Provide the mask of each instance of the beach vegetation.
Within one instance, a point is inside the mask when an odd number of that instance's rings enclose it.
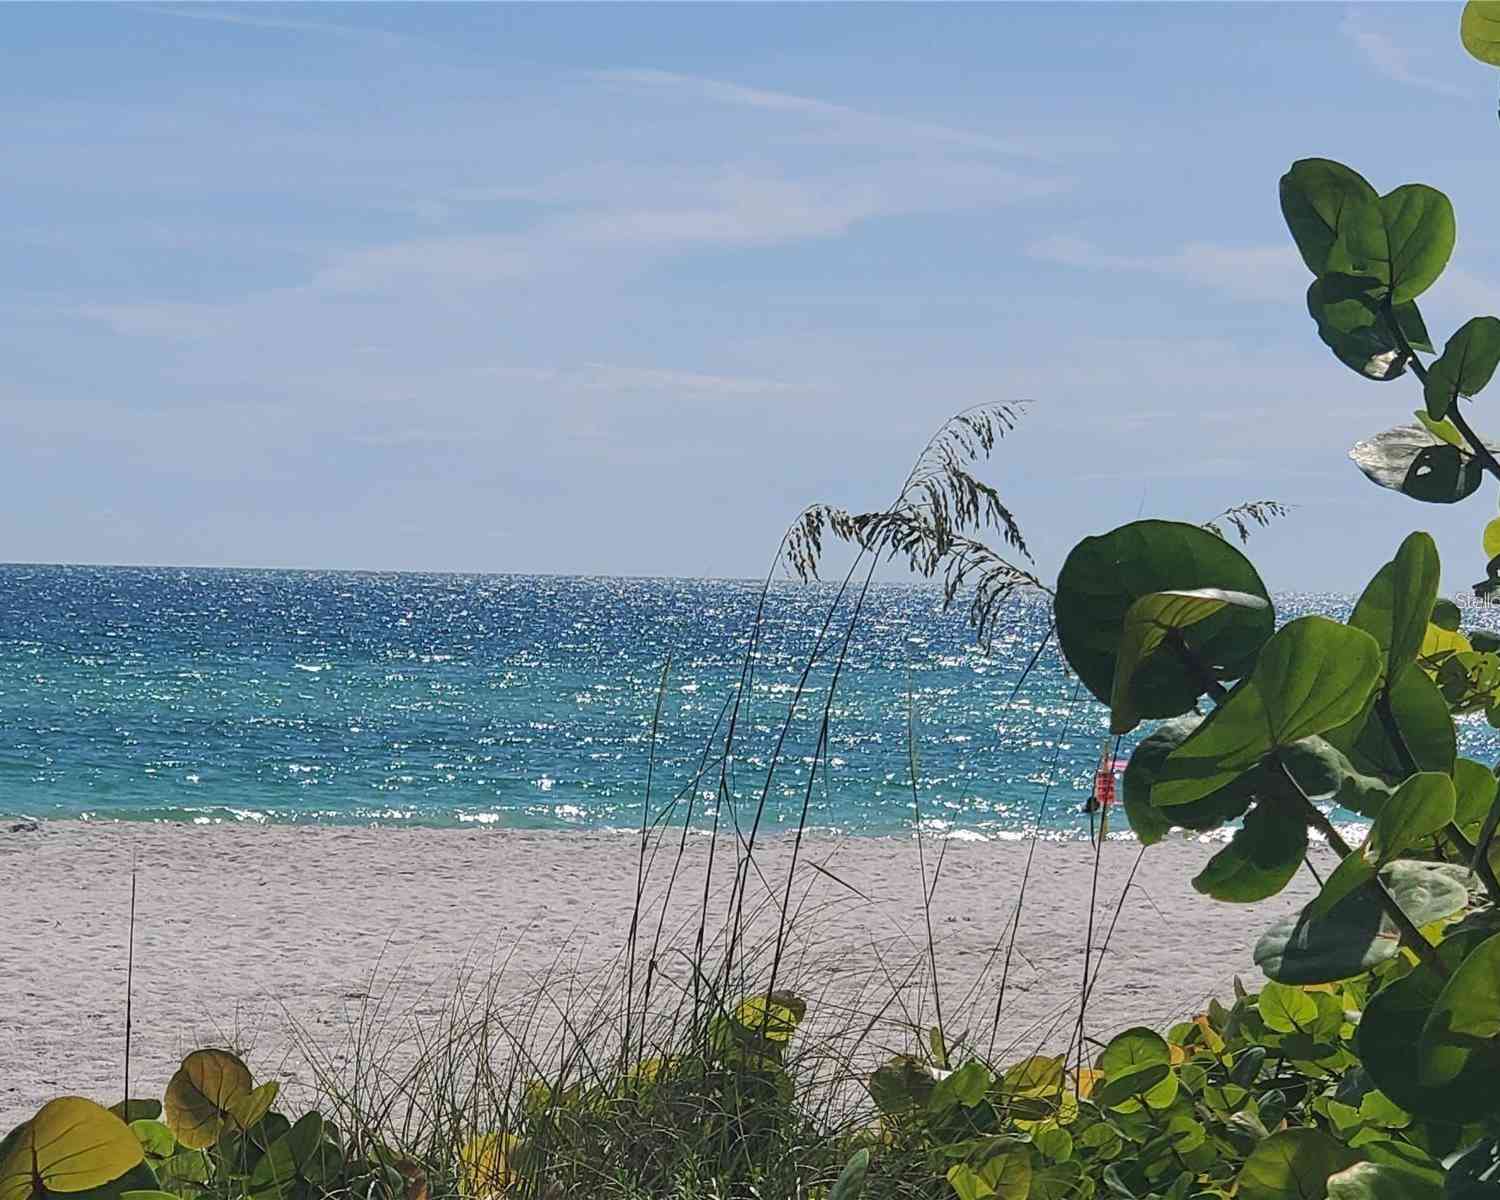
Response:
[[[551,1035],[499,1021],[489,1004],[462,1010],[400,1070],[362,1043],[342,1066],[309,1050],[318,1078],[313,1105],[294,1116],[277,1081],[257,1082],[240,1054],[214,1047],[189,1053],[159,1099],[130,1097],[111,1108],[81,1097],[54,1098],[0,1141],[0,1200],[314,1200],[318,1198],[694,1200],[985,1200],[1496,1200],[1500,1195],[1500,791],[1494,766],[1458,755],[1457,719],[1500,721],[1500,638],[1465,625],[1463,608],[1439,595],[1440,565],[1432,537],[1418,530],[1397,543],[1345,619],[1311,614],[1278,624],[1272,596],[1238,541],[1287,511],[1273,500],[1239,505],[1206,522],[1140,519],[1079,542],[1050,588],[1037,576],[1015,513],[971,470],[1020,419],[1018,405],[963,412],[929,443],[889,509],[861,514],[814,505],[790,529],[780,554],[800,578],[815,578],[827,535],[856,547],[779,733],[785,741],[816,661],[832,668],[808,790],[814,787],[847,638],[878,562],[895,558],[969,603],[969,620],[985,639],[1018,594],[1050,597],[1057,646],[1101,709],[1113,744],[1147,726],[1124,778],[1123,810],[1144,855],[1174,829],[1232,831],[1192,882],[1206,902],[1252,904],[1280,894],[1322,841],[1339,861],[1301,911],[1270,923],[1253,947],[1204,947],[1258,968],[1266,981],[1163,1031],[1130,1027],[1101,1042],[1087,1032],[1092,979],[1086,972],[1067,1044],[996,1053],[1006,979],[1002,974],[988,1038],[942,1021],[933,934],[926,944],[937,1023],[905,1022],[906,1045],[881,1044],[881,1013],[821,998],[789,981],[788,944],[797,909],[788,875],[767,952],[751,954],[747,895],[766,792],[736,842],[729,911],[721,940],[707,937],[707,902],[689,955],[691,983],[663,1003],[662,940],[636,915],[617,987],[588,1008],[548,998],[561,1015]],[[1317,336],[1343,367],[1372,382],[1415,381],[1413,420],[1360,439],[1349,454],[1371,482],[1422,503],[1456,504],[1500,476],[1500,458],[1467,417],[1500,366],[1500,317],[1474,316],[1436,349],[1417,302],[1441,280],[1457,238],[1453,204],[1436,188],[1410,182],[1383,193],[1350,166],[1303,158],[1280,179],[1281,212],[1311,279],[1304,299]],[[736,724],[755,664],[753,635],[721,743],[699,779],[728,797]],[[1485,61],[1500,61],[1500,2],[1471,0],[1462,20],[1463,44]],[[1483,532],[1478,599],[1500,592],[1500,526]],[[1330,817],[1335,808],[1364,818],[1368,831],[1353,845]],[[1013,949],[1021,903],[995,936]],[[642,816],[642,885],[650,829]]]

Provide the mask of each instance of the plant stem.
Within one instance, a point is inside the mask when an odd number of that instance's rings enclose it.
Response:
[[[1469,425],[1459,409],[1458,399],[1456,395],[1446,415],[1468,443],[1473,454],[1493,477],[1500,481],[1500,462]],[[1386,325],[1412,372],[1425,387],[1428,377],[1427,369],[1417,356],[1391,310],[1391,303],[1388,295],[1381,308]]]
[[[1396,718],[1391,703],[1388,683],[1378,694],[1375,704],[1375,712],[1404,773],[1408,776],[1419,773],[1422,769],[1415,759]],[[1474,847],[1454,822],[1450,821],[1442,832],[1465,859],[1474,859]],[[1500,903],[1500,890],[1491,889],[1487,879],[1486,887],[1495,903]]]
[[[1165,640],[1194,675],[1201,692],[1206,693],[1217,703],[1221,703],[1227,695],[1227,691],[1187,643],[1180,631],[1174,628],[1167,632]]]
[[[1369,883],[1382,908],[1396,926],[1402,939],[1415,954],[1442,977],[1447,979],[1448,971],[1439,958],[1435,947],[1424,937],[1377,875]],[[1276,762],[1295,795],[1300,798],[1308,824],[1324,834],[1330,845],[1342,860],[1355,852],[1337,831],[1330,820],[1309,798],[1282,758],[1277,753]]]

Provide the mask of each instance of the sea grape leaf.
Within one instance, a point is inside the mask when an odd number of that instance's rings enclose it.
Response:
[[[94,1102],[80,1097],[59,1097],[42,1106],[32,1118],[16,1128],[0,1144],[0,1200],[43,1200],[46,1193],[82,1193],[111,1184],[144,1162],[144,1152],[138,1139],[122,1119]]]
[[[1453,1082],[1476,1060],[1486,1065],[1491,1072],[1500,1064],[1500,977],[1500,934],[1475,947],[1446,981],[1422,1029],[1418,1050],[1419,1081],[1430,1088]],[[1489,1107],[1500,1107],[1499,1098]]]
[[[1267,600],[1251,594],[1220,589],[1205,588],[1156,592],[1140,597],[1125,613],[1123,638],[1120,643],[1111,694],[1111,734],[1128,733],[1141,722],[1131,701],[1131,687],[1137,671],[1145,660],[1158,651],[1169,635],[1188,629],[1229,605],[1253,609],[1268,608]]]
[[[324,1121],[319,1113],[312,1111],[305,1114],[283,1135],[272,1143],[256,1165],[249,1178],[250,1195],[257,1200],[273,1200],[294,1195],[299,1182],[320,1183],[326,1174],[324,1131]]]
[[[1029,1152],[1025,1146],[1017,1145],[1000,1154],[993,1155],[980,1164],[959,1163],[948,1169],[947,1178],[960,1200],[983,1200],[988,1197],[997,1200],[1026,1200],[1030,1193],[1032,1177],[1032,1167]]]
[[[1341,362],[1362,376],[1377,381],[1389,381],[1406,373],[1407,361],[1399,342],[1387,323],[1382,308],[1383,286],[1376,280],[1343,274],[1329,274],[1314,280],[1306,294],[1306,306],[1316,325],[1319,337]],[[1407,304],[1397,316],[1403,319],[1401,332],[1425,330],[1415,304]]]
[[[1500,362],[1500,320],[1492,316],[1470,318],[1449,340],[1441,356],[1429,365],[1424,394],[1428,415],[1435,420],[1444,418],[1460,396],[1472,397],[1488,384]]]
[[[1381,674],[1382,658],[1377,641],[1364,631],[1315,615],[1290,621],[1265,644],[1250,676],[1239,683],[1216,709],[1167,759],[1151,794],[1152,802],[1162,808],[1189,803],[1218,791],[1274,749],[1345,724],[1362,710]]]
[[[1460,829],[1466,831],[1483,823],[1494,801],[1500,782],[1488,766],[1469,758],[1458,758],[1455,763],[1453,774],[1456,795],[1454,821]]]
[[[1275,923],[1258,940],[1252,957],[1268,978],[1290,984],[1330,983],[1360,975],[1399,953],[1399,933],[1370,888],[1362,888],[1344,897],[1324,915],[1313,915],[1305,910]],[[1379,879],[1418,928],[1453,915],[1466,905],[1468,871],[1451,865],[1396,860],[1379,871]]]
[[[1436,437],[1418,424],[1393,427],[1355,444],[1348,453],[1368,479],[1380,486],[1401,492],[1415,499],[1433,503],[1456,503],[1476,491],[1483,480],[1483,467],[1473,455]]]
[[[1422,184],[1406,184],[1372,202],[1368,200],[1341,214],[1338,239],[1329,255],[1336,269],[1344,269],[1341,254],[1346,256],[1353,273],[1373,277],[1388,287],[1393,304],[1415,299],[1439,277],[1451,256],[1456,237],[1456,225],[1451,201],[1440,191]]]
[[[1096,1085],[1092,1098],[1100,1105],[1111,1107],[1145,1093],[1161,1083],[1170,1074],[1171,1054],[1167,1042],[1155,1031],[1142,1027],[1135,1027],[1124,1031],[1112,1038],[1095,1065],[1104,1075],[1103,1083]]]
[[[1246,672],[1274,628],[1274,614],[1266,588],[1248,559],[1225,540],[1197,525],[1145,519],[1096,537],[1085,538],[1070,552],[1060,572],[1054,605],[1059,643],[1068,662],[1091,693],[1103,703],[1110,703],[1127,612],[1139,598],[1158,592],[1210,588],[1248,594],[1266,602],[1264,609],[1228,605],[1192,626],[1189,640],[1195,653],[1215,680],[1237,679]],[[1192,708],[1203,691],[1198,674],[1175,654],[1158,653],[1142,663],[1134,673],[1129,696],[1138,717],[1174,717]]]
[[[1450,599],[1441,597],[1434,600],[1429,622],[1444,630],[1452,632],[1458,631],[1462,623],[1462,613],[1456,603]]]
[[[1131,828],[1143,845],[1150,845],[1161,840],[1172,827],[1176,826],[1200,832],[1218,828],[1238,818],[1248,809],[1254,798],[1254,780],[1241,779],[1193,804],[1175,806],[1169,813],[1151,803],[1151,792],[1165,760],[1204,720],[1200,715],[1192,714],[1162,722],[1138,745],[1128,761],[1122,780],[1123,803]]]
[[[1192,882],[1194,889],[1219,900],[1234,902],[1252,902],[1264,899],[1281,891],[1300,867],[1307,851],[1307,828],[1300,812],[1289,803],[1278,798],[1265,798],[1251,809],[1229,843],[1213,857]]]
[[[1411,1173],[1391,1166],[1366,1161],[1357,1163],[1329,1177],[1326,1192],[1328,1200],[1442,1200],[1443,1188],[1441,1183],[1422,1178]]]
[[[154,1120],[160,1117],[162,1110],[161,1102],[153,1098],[133,1098],[110,1106],[109,1111],[120,1117],[128,1123],[138,1120]]]
[[[1454,783],[1448,775],[1435,772],[1420,772],[1405,779],[1379,811],[1362,845],[1343,858],[1305,912],[1314,919],[1322,916],[1346,896],[1375,877],[1379,869],[1419,841],[1443,828],[1453,819],[1455,803]]]
[[[1298,988],[1269,981],[1262,989],[1255,1004],[1267,1027],[1278,1033],[1307,1032],[1318,1018],[1318,1006],[1310,994]]]
[[[1275,1133],[1258,1143],[1247,1158],[1238,1176],[1236,1196],[1241,1200],[1325,1200],[1329,1177],[1348,1168],[1360,1159],[1358,1153],[1319,1130],[1308,1128],[1290,1128]]]
[[[1333,272],[1313,281],[1306,294],[1306,306],[1316,325],[1319,337],[1344,364],[1364,377],[1383,382],[1402,376],[1407,368],[1407,356],[1396,333],[1397,329],[1411,349],[1431,350],[1430,337],[1415,302],[1407,302],[1385,310],[1384,287],[1378,280]]]
[[[1443,627],[1429,622],[1420,647],[1418,657],[1422,665],[1433,671],[1447,658],[1451,655],[1472,650],[1471,644],[1461,632]]]
[[[1463,1122],[1479,1114],[1487,1104],[1485,1097],[1493,1093],[1492,1074],[1486,1065],[1475,1060],[1466,1066],[1457,1078],[1444,1085],[1430,1086],[1418,1079],[1418,1048],[1423,1027],[1443,987],[1444,979],[1431,966],[1421,963],[1408,974],[1385,985],[1366,1004],[1356,1031],[1355,1044],[1364,1069],[1384,1094],[1404,1110],[1430,1120]],[[1446,959],[1446,945],[1438,951]]]
[[[183,1146],[192,1149],[205,1149],[213,1145],[224,1131],[239,1126],[232,1112],[235,1105],[247,1103],[253,1087],[250,1071],[238,1057],[224,1050],[200,1049],[187,1055],[170,1081],[165,1095],[163,1120]]]
[[[1460,27],[1461,40],[1464,47],[1472,56],[1487,64],[1500,66],[1500,4],[1495,0],[1468,0],[1462,12]]]
[[[1458,430],[1449,419],[1435,421],[1429,417],[1425,410],[1415,410],[1413,414],[1420,426],[1439,440],[1461,448],[1467,448],[1467,444]]]
[[[1307,918],[1315,920],[1323,916],[1341,900],[1375,878],[1377,865],[1364,853],[1357,850],[1343,858],[1325,880],[1317,896],[1312,900],[1304,911]]]
[[[827,1200],[859,1200],[863,1190],[870,1163],[870,1150],[863,1148],[854,1153],[847,1161],[834,1184],[828,1193]]]
[[[1376,817],[1366,840],[1366,853],[1378,867],[1384,866],[1406,850],[1445,827],[1454,818],[1456,798],[1453,780],[1446,773],[1420,772],[1403,781]]]
[[[1349,619],[1349,624],[1372,635],[1386,655],[1388,676],[1393,676],[1401,666],[1415,658],[1420,647],[1436,600],[1440,577],[1440,561],[1433,538],[1425,532],[1414,532],[1405,538],[1393,559],[1382,566],[1360,596]]]
[[[1452,653],[1443,659],[1437,671],[1436,678],[1439,688],[1453,713],[1462,714],[1488,708],[1495,702],[1497,690],[1500,690],[1500,656],[1468,650]]]
[[[166,1126],[157,1120],[145,1118],[130,1122],[130,1128],[140,1143],[145,1154],[152,1159],[163,1159],[171,1157],[177,1150],[177,1143],[175,1138]]]
[[[1434,680],[1415,662],[1402,667],[1386,687],[1391,716],[1420,770],[1452,773],[1456,753],[1456,736],[1449,708]],[[1408,773],[1378,715],[1372,711],[1360,715],[1347,724],[1324,735],[1328,741],[1344,752],[1358,771],[1399,781]]]
[[[1315,158],[1296,161],[1280,181],[1280,204],[1286,223],[1309,270],[1320,276],[1327,270],[1329,256],[1337,240],[1344,213],[1379,198],[1375,189],[1354,170],[1335,161]]]

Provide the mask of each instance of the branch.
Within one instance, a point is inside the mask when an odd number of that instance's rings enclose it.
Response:
[[[1455,427],[1468,443],[1473,454],[1493,477],[1500,481],[1500,462],[1469,425],[1459,410],[1458,396],[1455,396],[1447,414]],[[1388,294],[1381,307],[1381,312],[1387,328],[1414,374],[1425,387],[1428,379],[1428,370],[1417,356],[1399,323],[1392,314],[1390,298]]]
[[[1201,692],[1207,694],[1218,704],[1226,698],[1228,692],[1188,644],[1179,629],[1174,628],[1167,631],[1164,640],[1177,654],[1194,676]]]
[[[1448,978],[1448,970],[1439,958],[1436,948],[1424,937],[1377,875],[1366,886],[1372,888],[1382,908],[1396,926],[1402,939],[1425,964],[1431,967],[1443,978]],[[1322,833],[1342,860],[1355,852],[1337,831],[1327,816],[1311,800],[1279,754],[1275,754],[1276,761],[1283,775],[1301,802],[1307,822]]]

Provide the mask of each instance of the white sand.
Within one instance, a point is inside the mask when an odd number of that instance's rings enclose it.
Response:
[[[574,972],[613,961],[630,923],[638,847],[630,836],[478,830],[192,826],[63,822],[0,838],[0,1131],[15,1123],[51,1094],[76,1093],[118,1100],[124,1040],[127,921],[132,853],[139,859],[132,1068],[134,1094],[159,1096],[180,1054],[202,1043],[247,1046],[256,1073],[308,1076],[286,1033],[288,1015],[330,1046],[338,1043],[380,963],[375,989],[398,973],[420,1017],[434,1017],[464,962],[509,959],[500,991],[524,999],[530,978],[561,960]],[[1091,1004],[1090,1034],[1140,1023],[1163,1025],[1228,992],[1234,975],[1259,980],[1249,954],[1260,929],[1309,898],[1314,884],[1305,871],[1283,895],[1261,905],[1226,905],[1196,895],[1188,882],[1216,847],[1176,840],[1149,850],[1125,904]],[[803,915],[785,973],[870,981],[872,971],[921,961],[923,920],[915,841],[817,838],[805,842],[793,893]],[[1037,849],[1001,1028],[1017,1043],[1057,1041],[1080,985],[1094,850],[1085,843],[1041,843]],[[1028,849],[1024,843],[949,843],[932,913],[946,1014],[991,1010],[1000,965],[991,955],[1011,912]],[[1117,840],[1103,846],[1095,935],[1102,938],[1139,847]],[[695,921],[708,855],[707,839],[694,838],[671,904],[668,928]],[[777,835],[756,854],[778,899],[791,853],[791,839]],[[733,865],[727,845],[715,862],[716,918]],[[659,898],[672,863],[667,852],[655,864],[647,892]],[[864,901],[813,868],[819,863],[868,896]],[[662,971],[681,980],[684,959],[663,955]],[[913,1007],[924,993],[919,974],[902,988]],[[765,900],[768,889],[758,878],[751,887],[751,904]],[[927,842],[929,872],[939,846]]]

